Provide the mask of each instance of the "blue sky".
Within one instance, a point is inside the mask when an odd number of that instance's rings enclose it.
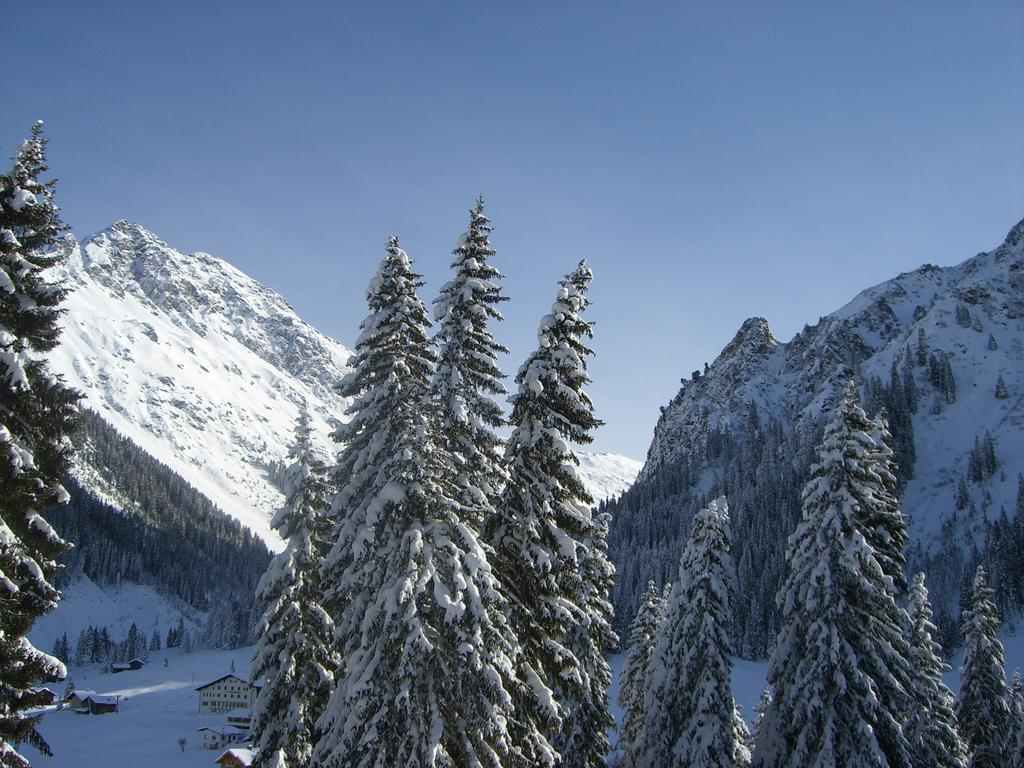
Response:
[[[714,358],[747,316],[764,315],[781,340],[841,305],[858,290],[926,262],[950,264],[995,246],[1024,212],[1024,3],[1016,2],[562,2],[476,3],[40,2],[5,6],[0,144],[7,156],[37,117],[45,120],[65,219],[82,236],[123,217],[140,222],[181,250],[204,250],[223,257],[283,294],[307,320],[350,344],[365,313],[362,292],[393,231],[428,279],[428,301],[446,276],[450,251],[477,193],[486,196],[509,301],[497,336],[513,349],[504,367],[511,374],[534,344],[537,321],[551,303],[557,278],[584,257],[595,267],[591,318],[597,322],[592,392],[605,426],[594,446],[643,458],[661,405],[677,391],[679,379]]]

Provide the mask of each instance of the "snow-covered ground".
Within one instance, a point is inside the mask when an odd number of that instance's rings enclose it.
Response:
[[[121,697],[120,711],[114,714],[95,716],[78,715],[69,711],[48,711],[40,728],[54,750],[53,760],[47,760],[28,750],[27,754],[35,764],[63,768],[128,766],[143,763],[151,768],[209,768],[222,750],[203,750],[197,728],[223,724],[223,716],[199,714],[196,687],[230,672],[233,662],[238,675],[247,679],[252,647],[228,651],[208,651],[185,653],[174,650],[154,653],[150,664],[140,670],[116,675],[103,673],[98,666],[70,668],[70,678],[78,688]],[[733,668],[733,692],[748,721],[753,722],[754,709],[765,683],[765,663],[736,659]],[[1024,669],[1024,632],[1003,638],[1008,678],[1016,668]],[[625,658],[624,653],[610,657],[614,681],[610,692],[613,713],[617,720],[622,716],[618,703],[618,680]],[[959,683],[957,673],[948,674],[948,683],[956,690]],[[179,737],[187,740],[185,751],[181,752],[177,744]],[[62,684],[53,688],[63,692]]]

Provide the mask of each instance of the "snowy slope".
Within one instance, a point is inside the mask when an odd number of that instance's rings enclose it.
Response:
[[[123,433],[273,545],[276,541],[267,521],[282,497],[267,475],[268,461],[284,458],[299,406],[307,403],[327,447],[328,417],[341,417],[346,404],[330,389],[345,373],[349,350],[302,321],[282,298],[225,262],[205,253],[185,254],[175,250],[139,225],[121,221],[80,244],[69,241],[68,287],[62,344],[52,353],[52,366],[85,395],[86,403]]]
[[[176,626],[179,617],[184,619],[187,630],[199,630],[205,622],[205,617],[180,600],[174,600],[148,586],[126,582],[117,586],[99,586],[87,577],[82,576],[64,589],[57,610],[43,616],[33,625],[29,637],[41,649],[49,650],[57,638],[67,634],[73,652],[80,631],[91,625],[108,628],[112,637],[119,641],[127,636],[129,628],[133,622],[148,638],[155,627],[163,638],[168,628]]]
[[[643,462],[613,453],[595,453],[579,452],[580,461],[579,472],[582,476],[587,489],[596,501],[601,501],[619,496],[630,487],[643,467]]]

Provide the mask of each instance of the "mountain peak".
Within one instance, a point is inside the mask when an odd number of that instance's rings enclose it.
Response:
[[[142,225],[124,218],[120,218],[106,228],[87,239],[91,240],[105,235],[109,236],[113,234],[119,235],[133,239],[140,239],[152,241],[165,245],[154,233],[146,228]]]
[[[997,251],[1009,253],[1015,250],[1019,253],[1024,250],[1024,218],[1009,231],[1002,246]]]
[[[760,317],[753,317],[745,320],[731,342],[725,347],[721,355],[723,357],[732,357],[741,351],[756,353],[763,353],[779,343],[772,334],[766,318]]]

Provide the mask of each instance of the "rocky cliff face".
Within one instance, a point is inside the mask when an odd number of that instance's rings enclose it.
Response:
[[[632,615],[633,592],[648,578],[671,579],[691,515],[707,497],[729,490],[735,495],[734,516],[741,516],[738,554],[743,606],[736,620],[763,624],[747,651],[756,656],[772,632],[770,603],[785,539],[799,515],[798,495],[825,415],[847,379],[858,380],[868,410],[888,409],[901,463],[902,503],[912,531],[912,564],[930,568],[947,603],[954,601],[960,575],[932,567],[939,556],[969,559],[973,546],[981,546],[988,524],[1015,507],[1019,473],[1024,467],[1024,230],[1023,221],[1012,229],[1001,246],[950,268],[927,265],[862,292],[844,307],[806,327],[787,343],[776,342],[764,318],[746,320],[735,337],[703,375],[688,380],[661,413],[640,479],[619,508],[613,531],[614,554],[624,575],[617,602],[623,622]],[[969,478],[976,438],[983,443],[988,433],[1000,468],[977,481]],[[668,504],[675,505],[674,529],[651,525],[650,515],[662,517]],[[960,487],[966,477],[966,504]]]

